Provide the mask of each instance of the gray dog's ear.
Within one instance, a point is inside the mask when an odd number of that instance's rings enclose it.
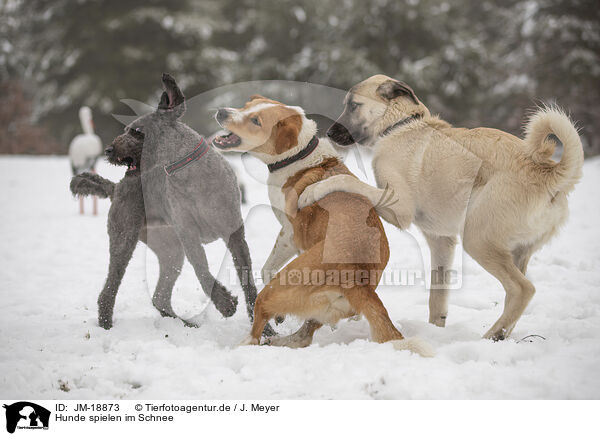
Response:
[[[158,110],[167,111],[176,118],[182,117],[185,111],[185,97],[172,76],[167,73],[163,73],[162,78],[163,87],[165,91],[162,93],[160,101],[158,105]]]
[[[401,96],[407,96],[411,98],[415,104],[419,104],[416,96],[413,90],[405,83],[400,81],[392,80],[387,80],[377,87],[376,93],[383,98],[388,100],[392,100]]]

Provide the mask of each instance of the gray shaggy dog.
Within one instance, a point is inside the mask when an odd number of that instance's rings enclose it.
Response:
[[[109,163],[128,166],[123,180],[116,184],[97,175],[86,173],[72,178],[71,191],[77,195],[96,195],[113,199],[108,216],[108,229],[110,244],[110,263],[106,283],[98,298],[98,319],[101,327],[108,329],[112,327],[113,310],[118,289],[138,240],[142,241],[157,254],[161,273],[151,302],[163,316],[176,317],[171,305],[172,290],[186,256],[192,265],[203,290],[211,299],[218,311],[225,317],[231,317],[236,311],[237,299],[210,273],[203,244],[223,239],[232,255],[235,267],[244,292],[248,314],[251,320],[257,292],[251,272],[251,261],[245,237],[240,207],[240,193],[234,172],[222,155],[217,152],[196,132],[179,120],[185,112],[184,95],[170,75],[164,73],[162,79],[164,89],[157,110],[135,120],[105,150]],[[266,326],[265,335],[273,334],[272,327]]]

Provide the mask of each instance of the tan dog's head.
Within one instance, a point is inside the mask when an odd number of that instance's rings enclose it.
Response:
[[[344,100],[345,107],[343,112],[335,123],[328,129],[327,136],[339,145],[349,145],[355,143],[363,145],[372,145],[378,136],[399,121],[408,117],[418,114],[422,116],[429,115],[428,109],[420,102],[411,88],[403,82],[395,80],[385,75],[375,75],[363,81],[351,88]]]
[[[218,123],[230,133],[213,139],[213,143],[217,148],[234,151],[249,151],[266,161],[283,154],[297,146],[301,141],[300,137],[304,126],[313,122],[306,118],[303,110],[299,107],[287,105],[255,94],[241,109],[227,108],[222,108],[218,110],[215,116]]]

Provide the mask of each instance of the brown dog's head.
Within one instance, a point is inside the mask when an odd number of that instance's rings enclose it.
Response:
[[[222,128],[230,132],[225,135],[215,137],[212,142],[218,149],[236,151],[249,151],[256,155],[264,161],[270,161],[300,145],[304,146],[316,132],[314,122],[307,119],[302,109],[295,106],[288,106],[284,104],[255,94],[241,109],[227,108],[222,108],[217,111],[215,118]]]
[[[392,79],[384,75],[375,75],[363,81],[351,88],[344,100],[344,110],[336,122],[329,128],[327,135],[330,139],[340,145],[348,145],[356,143],[363,145],[372,145],[377,137],[400,120],[417,114],[422,116],[429,115],[428,109],[420,102],[411,88],[403,82]]]

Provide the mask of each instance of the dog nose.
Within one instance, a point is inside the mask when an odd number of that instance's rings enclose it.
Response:
[[[111,146],[110,146],[105,149],[105,154],[108,155],[109,155],[113,152],[114,148]]]
[[[340,124],[336,122],[337,123],[332,124],[327,131],[326,134],[327,137],[332,138],[337,134],[339,134],[340,128]]]
[[[229,115],[229,111],[226,109],[222,108],[218,110],[216,114],[216,118],[218,122],[222,122],[227,119]]]

